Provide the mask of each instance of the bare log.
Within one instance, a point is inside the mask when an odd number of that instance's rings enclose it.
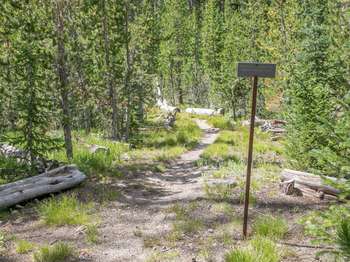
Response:
[[[325,184],[321,177],[310,173],[303,172],[286,169],[284,169],[281,174],[281,183],[280,185],[286,195],[300,195],[299,190],[301,193],[301,195],[310,195],[316,196],[322,199],[325,194],[333,196],[338,196],[341,192],[337,189],[329,185]],[[345,179],[338,179],[331,177],[325,177],[325,179],[329,180],[335,183],[344,183]]]
[[[39,175],[21,180],[11,183],[0,186],[0,208],[4,208],[9,207],[27,200],[33,199],[40,196],[58,192],[76,186],[85,180],[86,176],[81,172],[73,165],[69,165],[60,167]]]
[[[208,116],[217,115],[222,115],[224,114],[224,110],[221,108],[214,110],[215,109],[201,108],[188,108],[184,111],[187,113],[201,115],[210,115]]]
[[[163,111],[167,113],[177,114],[175,113],[180,112],[180,109],[177,107],[172,106],[168,104],[167,100],[164,97],[163,99],[162,93],[159,86],[157,86],[157,98],[156,103],[159,108]]]

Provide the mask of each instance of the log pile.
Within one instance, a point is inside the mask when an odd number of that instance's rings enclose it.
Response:
[[[28,178],[11,183],[0,186],[0,209],[9,207],[15,205],[24,201],[30,200],[41,196],[62,191],[76,186],[85,180],[86,176],[81,172],[73,165],[69,165],[67,166],[63,166],[41,174],[39,175]]]
[[[281,180],[280,187],[283,193],[287,195],[316,197],[321,199],[328,198],[334,198],[338,197],[341,192],[340,190],[325,183],[324,180],[329,180],[336,184],[338,183],[340,184],[346,181],[343,179],[338,179],[331,177],[325,177],[323,179],[319,176],[309,173],[297,171],[286,169],[284,169],[281,174]]]
[[[12,158],[16,159],[19,163],[30,163],[30,158],[28,153],[23,150],[17,148],[13,146],[6,144],[0,144],[0,155],[1,155],[7,158]],[[60,163],[58,161],[54,160],[50,160],[40,157],[36,157],[34,161],[35,161],[34,165],[38,171],[38,173],[42,173],[53,169],[59,167]]]

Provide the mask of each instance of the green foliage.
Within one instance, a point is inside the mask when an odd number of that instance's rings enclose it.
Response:
[[[26,254],[33,250],[34,246],[33,243],[30,242],[26,240],[20,240],[16,241],[16,252],[19,254]]]
[[[67,261],[72,258],[74,257],[74,253],[73,248],[69,245],[65,243],[61,242],[57,243],[52,246],[47,246],[40,248],[40,250],[34,253],[33,256],[34,262],[60,262]]]
[[[240,248],[232,250],[225,255],[225,262],[257,262],[255,261],[264,262],[279,262],[281,259],[281,251],[274,242],[267,238],[261,237],[256,238],[252,239],[247,247]]]
[[[336,234],[337,228],[341,221],[346,220],[350,218],[350,208],[348,204],[340,206],[338,205],[333,205],[329,207],[329,209],[321,211],[315,211],[304,217],[299,222],[304,225],[305,230],[306,234],[310,235],[316,238],[317,242],[329,243],[333,243],[336,238]]]
[[[6,157],[0,155],[0,167],[1,165],[0,172],[0,185],[3,184],[12,182],[20,179],[31,174],[31,171],[30,166],[24,163],[20,163],[17,159]]]
[[[97,244],[99,240],[99,233],[97,225],[93,224],[90,224],[86,226],[86,230],[85,232],[86,236],[86,240],[90,243]]]
[[[329,125],[333,122],[336,105],[335,99],[344,96],[348,86],[346,82],[345,73],[346,68],[338,53],[331,38],[332,24],[330,20],[333,11],[330,7],[328,0],[312,0],[301,3],[301,17],[303,25],[299,33],[301,39],[300,49],[297,56],[297,60],[293,69],[288,92],[289,103],[287,107],[288,111],[288,122],[289,126],[288,133],[287,153],[293,166],[303,170],[322,170],[323,164],[313,152],[321,149],[325,147],[329,138]],[[336,139],[332,138],[333,144]]]
[[[341,220],[336,233],[337,239],[336,237],[336,242],[338,245],[342,256],[347,259],[350,259],[350,218],[346,219]]]
[[[267,237],[272,239],[276,239],[283,238],[286,234],[288,230],[288,225],[286,221],[283,218],[279,217],[275,217],[268,215],[264,216],[262,216],[257,218],[254,222],[252,228],[254,233],[259,236],[263,237]]]
[[[93,219],[90,213],[92,208],[92,204],[84,204],[79,202],[76,196],[68,196],[66,195],[58,199],[53,197],[40,203],[38,210],[40,216],[43,221],[48,225],[54,226],[73,225],[85,225],[90,223]]]

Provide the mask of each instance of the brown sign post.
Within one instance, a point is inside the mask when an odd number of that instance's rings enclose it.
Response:
[[[243,236],[245,237],[247,236],[248,216],[249,201],[250,191],[251,171],[252,167],[253,147],[254,135],[255,120],[256,110],[257,88],[258,82],[258,77],[270,78],[274,78],[276,73],[276,64],[254,63],[246,63],[238,63],[238,77],[252,77],[252,104],[250,126],[250,130],[248,152],[248,157],[246,179],[246,183],[245,196],[244,209]]]

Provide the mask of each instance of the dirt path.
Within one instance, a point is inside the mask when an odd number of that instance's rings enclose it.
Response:
[[[163,173],[156,173],[149,171],[135,175],[135,176],[124,181],[123,186],[123,203],[119,203],[114,209],[109,209],[102,213],[102,217],[104,222],[101,228],[104,236],[103,244],[99,246],[94,255],[94,260],[107,262],[111,261],[146,261],[149,256],[157,250],[154,249],[144,248],[144,242],[137,233],[142,231],[142,235],[161,235],[170,230],[171,226],[167,220],[167,208],[179,201],[188,202],[203,197],[203,179],[201,175],[208,167],[197,167],[194,161],[198,160],[205,147],[213,143],[216,139],[218,135],[218,129],[211,128],[205,121],[195,119],[196,122],[203,131],[203,136],[199,144],[192,150],[185,153]],[[162,249],[166,249],[165,245]]]

